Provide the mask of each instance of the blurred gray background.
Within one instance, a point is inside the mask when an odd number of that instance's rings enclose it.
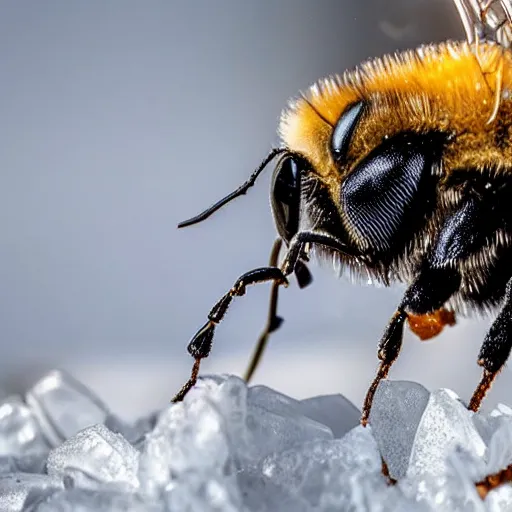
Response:
[[[23,389],[50,368],[65,368],[94,389],[119,413],[131,417],[164,405],[189,374],[191,361],[185,346],[219,296],[246,270],[266,264],[275,233],[268,204],[269,172],[262,176],[254,189],[201,225],[178,232],[177,222],[197,213],[239,185],[258,164],[276,139],[277,120],[288,98],[321,77],[351,67],[367,57],[428,42],[464,36],[451,0],[348,0],[212,1],[51,0],[44,2],[3,2],[0,8],[0,284],[0,386],[9,391]],[[281,295],[281,313],[287,321],[275,336],[256,380],[297,397],[340,391],[359,405],[376,368],[376,344],[403,290],[352,285],[347,279],[337,280],[328,270],[314,267],[315,283],[303,292],[293,286]],[[417,380],[429,388],[450,387],[467,400],[481,375],[475,360],[489,320],[463,320],[430,343],[421,343],[409,333],[402,353],[391,378]],[[234,305],[218,332],[212,356],[203,364],[204,372],[241,372],[266,316],[268,287],[259,286]],[[504,370],[485,405],[510,401],[511,371]]]

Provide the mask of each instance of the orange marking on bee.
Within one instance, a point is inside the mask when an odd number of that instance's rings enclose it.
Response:
[[[421,315],[408,314],[408,321],[411,331],[419,337],[421,341],[426,341],[438,335],[442,331],[445,326],[452,326],[456,324],[455,312],[442,308],[432,313]]]

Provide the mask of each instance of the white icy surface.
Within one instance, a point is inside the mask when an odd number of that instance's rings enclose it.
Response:
[[[341,395],[322,396],[299,401],[263,386],[248,387],[241,379],[231,376],[203,377],[182,403],[165,406],[159,413],[129,425],[112,414],[87,388],[63,372],[52,372],[28,391],[25,398],[11,396],[0,403],[0,511],[13,512],[119,512],[336,512],[340,511],[401,512],[512,511],[512,484],[505,484],[492,491],[482,500],[475,489],[475,482],[512,464],[512,409],[502,404],[489,414],[471,414],[451,390],[428,391],[417,383],[384,381],[377,390],[368,428],[358,425],[359,410]],[[382,459],[399,483],[391,486],[382,473]]]

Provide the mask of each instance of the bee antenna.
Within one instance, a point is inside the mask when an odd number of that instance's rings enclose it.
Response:
[[[274,158],[278,155],[289,152],[287,148],[273,148],[265,158],[255,171],[254,171],[246,182],[234,191],[198,215],[193,217],[178,224],[178,228],[186,227],[200,222],[206,219],[230,201],[242,195],[246,194],[247,190],[254,185],[255,182],[259,175]]]

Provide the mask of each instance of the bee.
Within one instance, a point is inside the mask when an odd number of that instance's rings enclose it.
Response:
[[[357,275],[369,277],[387,286],[398,281],[408,286],[378,345],[379,367],[364,401],[361,422],[367,423],[376,387],[387,376],[401,349],[405,322],[421,339],[431,338],[453,322],[455,313],[499,311],[483,342],[477,361],[484,373],[467,407],[476,412],[512,349],[512,99],[512,5],[510,0],[454,0],[466,32],[466,41],[428,45],[365,62],[353,70],[321,80],[289,104],[282,114],[279,129],[282,145],[270,152],[246,183],[201,214],[180,224],[179,228],[202,221],[230,201],[246,193],[269,163],[275,160],[270,199],[278,238],[273,248],[269,265],[244,273],[210,311],[206,323],[189,342],[188,349],[195,361],[190,378],[172,400],[180,401],[197,380],[201,360],[209,355],[216,327],[224,317],[233,299],[245,294],[247,286],[272,281],[268,321],[246,375],[248,381],[258,363],[270,333],[278,329],[282,320],[277,314],[277,292],[294,273],[301,288],[309,284],[311,277],[307,266],[312,251]],[[280,261],[279,256],[282,245],[286,250]]]

